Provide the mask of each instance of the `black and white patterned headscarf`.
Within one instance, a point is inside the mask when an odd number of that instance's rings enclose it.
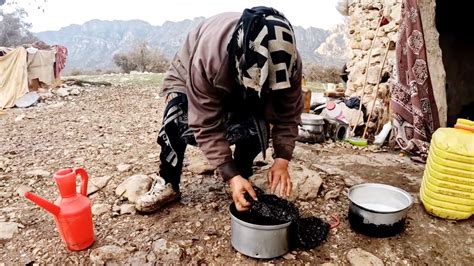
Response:
[[[290,88],[290,79],[296,69],[296,65],[297,53],[294,32],[292,26],[283,14],[272,8],[264,7],[255,7],[251,9],[245,9],[236,27],[231,40],[227,48],[229,54],[230,68],[234,73],[237,78],[238,82],[248,90],[253,90],[257,92],[259,96],[271,90],[277,90]]]

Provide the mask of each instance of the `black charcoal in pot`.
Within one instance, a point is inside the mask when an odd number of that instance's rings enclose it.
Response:
[[[241,212],[237,214],[237,217],[242,220],[253,224],[266,225],[273,225],[282,224],[288,222],[292,222],[290,227],[291,237],[290,241],[292,246],[296,248],[311,249],[323,243],[327,238],[330,228],[329,224],[316,217],[300,218],[299,211],[297,207],[291,202],[273,195],[266,194],[261,190],[255,187],[254,189],[257,195],[258,201],[253,200],[248,194],[243,195],[251,204],[249,212]]]

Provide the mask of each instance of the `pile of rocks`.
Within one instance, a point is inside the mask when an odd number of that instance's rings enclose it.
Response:
[[[350,41],[350,59],[347,65],[349,73],[350,71],[346,94],[351,97],[364,95],[361,101],[368,110],[372,109],[373,101],[376,95],[376,85],[379,79],[385,81],[380,83],[379,94],[375,106],[374,116],[380,115],[384,108],[383,101],[387,96],[390,90],[389,84],[386,79],[381,79],[379,75],[387,46],[391,41],[396,42],[398,37],[397,34],[401,13],[401,0],[351,0],[348,15],[348,26]],[[393,46],[388,52],[387,59],[382,71],[382,77],[389,77],[395,62],[395,51]],[[380,27],[377,34],[377,26],[382,15],[388,20],[388,23]],[[370,50],[373,40],[374,40],[369,66],[367,70]],[[367,71],[367,85],[364,87],[366,73]]]

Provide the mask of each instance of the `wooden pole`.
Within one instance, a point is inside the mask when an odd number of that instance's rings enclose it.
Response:
[[[365,88],[367,84],[368,74],[372,52],[372,51],[374,44],[379,32],[381,23],[383,18],[384,18],[383,13],[383,8],[381,11],[382,15],[379,19],[375,35],[373,39],[369,50],[368,59],[365,75],[363,88],[358,111],[359,111],[357,117],[356,123],[354,125],[352,130],[351,135],[354,135],[355,130],[358,124],[360,119],[360,115],[362,107],[363,103],[362,105],[363,98],[365,94]]]
[[[376,91],[372,106],[365,128],[363,133],[362,138],[366,138],[365,137],[368,127],[368,125],[372,116],[374,109],[375,104],[378,97],[379,87],[380,82],[383,71],[388,53],[388,52],[390,48],[390,40],[389,42],[387,45],[387,46],[382,64],[381,68],[379,72],[379,77],[376,86]]]

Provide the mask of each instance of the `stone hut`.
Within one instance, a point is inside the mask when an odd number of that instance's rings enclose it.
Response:
[[[418,0],[422,21],[429,68],[441,126],[452,125],[461,112],[473,112],[474,98],[474,83],[470,77],[474,78],[474,40],[474,36],[470,32],[474,30],[468,26],[472,24],[469,13],[471,9],[459,7],[459,1],[437,0]],[[382,70],[382,63],[390,41],[397,42],[402,0],[341,0],[338,5],[338,10],[347,17],[347,25],[349,36],[350,59],[347,63],[347,68],[350,73],[346,93],[350,96],[359,96],[364,95],[362,101],[367,110],[371,110],[376,90],[376,84],[380,82],[379,92],[375,106],[375,115],[386,114],[389,102],[388,98],[391,87],[389,79],[395,62],[395,47],[389,47],[385,64]],[[384,25],[377,29],[382,14],[387,20]],[[367,69],[370,53],[370,63]],[[389,115],[384,115],[387,120]]]

